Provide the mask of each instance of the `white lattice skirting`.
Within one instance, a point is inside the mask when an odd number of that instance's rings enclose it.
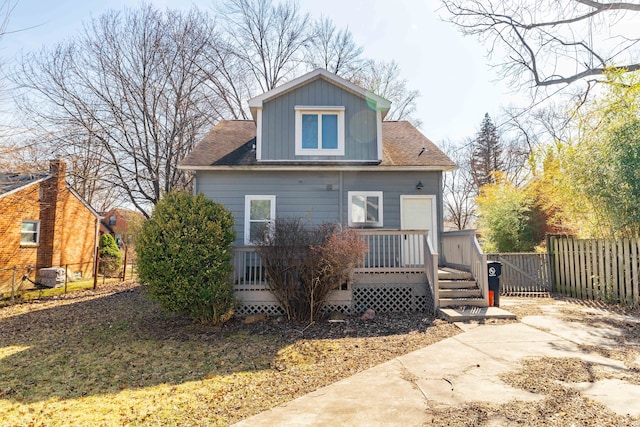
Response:
[[[394,284],[376,283],[372,284],[356,283],[351,290],[333,292],[323,310],[327,312],[336,311],[347,314],[360,313],[369,308],[373,309],[377,312],[407,312],[416,311],[431,312],[433,308],[433,296],[428,286],[423,283]],[[280,315],[285,313],[269,289],[260,289],[242,290],[236,289],[235,295],[239,303],[235,314],[242,316],[254,314]]]

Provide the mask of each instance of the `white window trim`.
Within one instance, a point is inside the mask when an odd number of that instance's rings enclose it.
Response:
[[[21,223],[20,241],[20,245],[23,246],[34,246],[39,245],[40,233],[40,221],[38,220],[23,220]],[[22,239],[22,225],[26,222],[30,223],[34,223],[36,224],[36,228],[35,233],[36,237],[35,242],[23,242]]]
[[[344,114],[345,108],[341,106],[295,106],[295,155],[302,156],[309,156],[313,155],[318,156],[344,156],[345,150],[345,121]],[[321,115],[325,113],[336,114],[337,112],[338,118],[337,131],[338,145],[338,149],[304,149],[302,146],[302,114],[316,114]],[[321,126],[319,122],[319,138],[318,143],[321,144]]]
[[[348,191],[348,225],[351,227],[383,227],[384,222],[383,219],[383,191]],[[352,198],[355,196],[374,196],[378,197],[379,202],[378,211],[378,222],[372,222],[354,223],[352,220]]]
[[[256,128],[256,161],[262,161],[262,132],[263,112],[262,108],[257,109]]]
[[[252,245],[250,235],[250,205],[251,201],[256,200],[267,200],[271,201],[270,210],[270,220],[264,222],[269,222],[273,224],[275,220],[276,204],[276,195],[245,195],[245,205],[244,228],[244,245]]]

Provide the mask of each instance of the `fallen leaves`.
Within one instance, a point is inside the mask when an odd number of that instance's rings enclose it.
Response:
[[[153,301],[146,298],[143,288],[130,282],[107,285],[98,289],[0,309],[0,376],[3,380],[0,392],[0,425],[164,425],[225,425],[262,411],[373,366],[458,333],[457,327],[418,313],[378,314],[367,321],[351,316],[337,324],[319,321],[311,325],[269,319],[246,325],[236,318],[220,328],[194,323],[187,318],[165,315]]]

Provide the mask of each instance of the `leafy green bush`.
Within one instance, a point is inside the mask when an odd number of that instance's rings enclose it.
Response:
[[[487,252],[507,253],[512,252],[529,252],[534,251],[536,246],[540,244],[544,238],[546,228],[543,215],[531,194],[526,189],[518,188],[500,174],[496,174],[496,183],[484,185],[481,189],[481,194],[476,199],[479,215],[478,222],[485,241],[483,249]]]
[[[102,274],[111,276],[118,272],[122,264],[122,256],[115,240],[113,236],[109,234],[104,234],[100,237],[99,244],[99,255],[100,259],[99,264],[99,270]]]
[[[169,194],[156,205],[150,218],[144,222],[136,244],[138,271],[142,283],[148,285],[148,294],[159,302],[165,310],[186,315],[203,322],[219,323],[228,320],[233,314],[232,252],[231,245],[235,239],[234,218],[222,205],[206,199],[204,195],[193,196],[183,191],[177,191]]]

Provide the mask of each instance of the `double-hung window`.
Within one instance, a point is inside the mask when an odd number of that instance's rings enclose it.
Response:
[[[22,222],[21,233],[21,238],[20,243],[23,245],[37,245],[39,242],[39,232],[40,222],[33,220],[25,220]]]
[[[296,106],[295,109],[295,155],[344,155],[345,148],[344,139],[344,107],[312,107]]]
[[[349,226],[356,227],[383,227],[383,193],[380,191],[368,191],[364,192],[348,191],[348,210]]]
[[[265,235],[271,231],[275,220],[275,207],[276,197],[271,195],[245,195],[245,212],[244,235],[244,241],[246,245],[250,245],[254,241],[262,239]]]

